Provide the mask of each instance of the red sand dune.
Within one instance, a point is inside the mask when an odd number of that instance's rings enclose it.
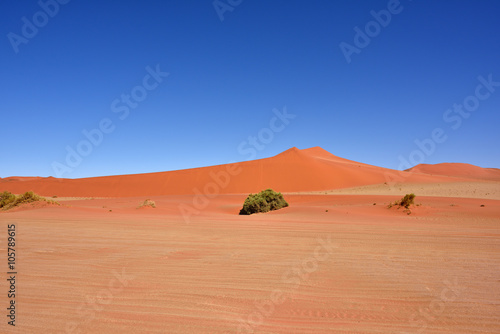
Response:
[[[401,182],[446,182],[451,180],[447,177],[392,170],[360,163],[337,157],[319,147],[302,150],[292,148],[274,157],[232,164],[165,172],[74,179],[40,178],[5,178],[0,180],[0,190],[6,190],[15,193],[20,193],[31,190],[45,196],[100,197],[121,197],[195,194],[199,192],[205,194],[221,194],[258,192],[263,189],[270,188],[283,192],[319,191],[396,181]]]
[[[438,164],[421,164],[407,170],[416,173],[422,173],[436,175],[444,175],[465,178],[485,180],[494,181],[500,181],[500,169],[492,168],[484,168],[476,166],[470,164],[460,163],[442,163]]]

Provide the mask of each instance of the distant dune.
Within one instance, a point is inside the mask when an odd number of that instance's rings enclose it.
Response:
[[[255,192],[268,188],[283,192],[320,191],[384,183],[392,180],[396,174],[398,182],[424,182],[428,183],[457,181],[457,178],[477,176],[481,175],[481,179],[500,180],[500,172],[462,164],[420,165],[409,171],[398,171],[369,165],[337,157],[319,147],[301,150],[292,148],[274,157],[232,164],[165,172],[72,179],[66,179],[31,177],[16,177],[0,179],[0,191],[6,190],[15,193],[20,193],[31,190],[45,196],[96,197],[123,197],[169,195],[190,195],[198,193],[209,194],[237,194]]]
[[[421,164],[407,170],[416,173],[422,173],[436,175],[442,175],[458,177],[464,178],[484,180],[493,181],[500,181],[500,169],[490,168],[484,168],[476,166],[470,164],[460,163],[442,163],[438,164]]]

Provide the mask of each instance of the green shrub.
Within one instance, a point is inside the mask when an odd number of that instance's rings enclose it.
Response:
[[[411,194],[406,194],[402,199],[389,204],[387,208],[391,208],[393,206],[397,206],[399,210],[400,207],[404,207],[405,209],[403,212],[407,213],[409,215],[411,214],[411,210],[409,209],[410,205],[413,205],[415,196],[412,192]]]
[[[283,197],[281,193],[276,192],[271,189],[267,189],[257,194],[251,194],[247,197],[239,214],[242,215],[249,215],[254,213],[265,212],[276,210],[289,206]]]
[[[414,204],[414,200],[415,196],[412,192],[411,194],[406,194],[402,199],[389,204],[387,208],[391,208],[393,206],[405,207],[407,209],[412,205]]]
[[[414,204],[414,200],[415,196],[412,192],[411,194],[406,194],[402,199],[400,203],[400,206],[404,206],[407,210],[408,209],[410,205]]]
[[[42,200],[42,197],[36,194],[32,191],[29,191],[25,193],[18,196],[17,195],[16,201],[16,205],[38,201]]]
[[[55,201],[51,200],[47,200],[47,199],[34,193],[33,191],[29,191],[23,194],[17,196],[6,191],[0,194],[0,206],[3,210],[7,210],[17,206],[21,204],[34,202],[39,201],[44,201],[51,204],[55,204],[59,205],[59,203]]]
[[[13,194],[7,191],[3,191],[5,192],[0,193],[0,208],[3,208],[8,206],[8,205],[16,200],[16,196]]]

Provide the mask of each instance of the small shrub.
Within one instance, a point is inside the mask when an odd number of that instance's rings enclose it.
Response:
[[[407,194],[400,200],[393,203],[388,204],[388,208],[390,208],[393,206],[397,206],[398,208],[403,207],[407,210],[404,211],[408,214],[412,213],[411,212],[409,209],[410,205],[413,205],[415,196],[412,192],[411,194]]]
[[[0,208],[3,208],[8,206],[13,202],[16,200],[16,196],[13,194],[7,191],[3,191],[5,192],[0,193]]]
[[[140,208],[145,207],[149,207],[147,206],[154,208],[156,208],[156,206],[155,202],[149,199],[147,199],[138,207]]]
[[[28,203],[42,200],[42,197],[36,194],[32,191],[29,191],[21,195],[19,195],[16,199],[16,203],[20,204],[24,203]]]
[[[290,205],[284,199],[282,194],[274,191],[272,189],[264,190],[257,194],[251,194],[247,197],[239,214],[242,215],[249,215],[255,213],[263,212],[267,212],[280,209],[284,207],[288,207]]]
[[[414,204],[414,200],[415,196],[412,192],[411,194],[406,194],[402,199],[399,205],[402,206],[403,206],[407,209],[408,209],[410,205]]]

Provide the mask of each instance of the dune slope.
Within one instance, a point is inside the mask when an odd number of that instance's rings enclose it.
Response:
[[[462,163],[442,163],[438,164],[421,164],[407,170],[416,173],[421,173],[437,175],[444,175],[465,178],[484,180],[493,181],[500,181],[500,169],[490,168],[484,168],[468,164]]]
[[[274,157],[232,164],[165,172],[72,179],[14,177],[10,178],[0,179],[0,190],[6,190],[15,193],[20,193],[31,190],[45,196],[102,197],[131,197],[135,196],[206,194],[252,193],[268,188],[283,192],[318,191],[382,183],[396,179],[399,182],[445,182],[450,181],[448,177],[409,172],[402,172],[364,164],[337,157],[319,147],[302,150],[292,148]]]

